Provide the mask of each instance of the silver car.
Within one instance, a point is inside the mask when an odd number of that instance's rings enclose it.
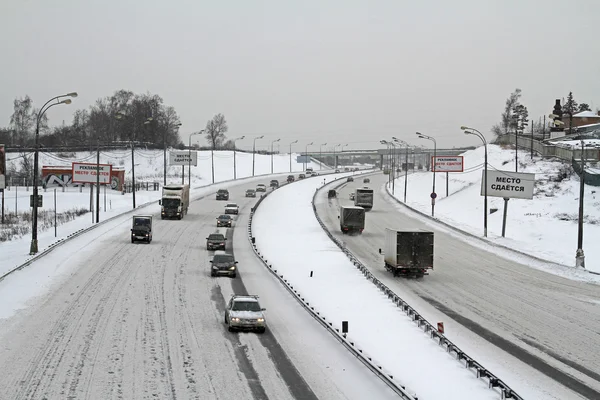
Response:
[[[232,295],[232,296],[226,307],[225,314],[225,322],[230,332],[237,330],[251,330],[256,331],[259,333],[264,333],[266,329],[266,326],[264,313],[265,309],[261,307],[258,301],[258,296],[250,295]]]

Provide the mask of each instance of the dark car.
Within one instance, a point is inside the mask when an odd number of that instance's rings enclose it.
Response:
[[[336,198],[337,194],[336,190],[334,189],[330,189],[328,192],[328,198]]]
[[[301,179],[305,179],[306,178],[305,174],[299,174],[299,177],[297,178]]]
[[[227,275],[233,278],[237,277],[237,262],[234,257],[233,254],[229,254],[221,251],[217,251],[210,262],[211,264],[211,276],[223,275]]]
[[[295,179],[294,175],[288,175],[287,179],[287,183],[288,182],[290,183],[295,181]]]
[[[246,189],[245,197],[256,197],[256,191],[253,189],[248,189],[247,191]]]
[[[217,227],[231,227],[232,225],[233,217],[232,219],[231,215],[224,215],[226,214],[218,216],[217,219]]]
[[[219,189],[216,194],[216,200],[229,200],[229,193],[227,189]]]
[[[224,235],[219,233],[214,233],[216,234],[210,234],[207,238],[207,245],[206,243],[207,250],[225,250],[226,246],[226,239]]]
[[[363,181],[363,183],[370,183],[370,179],[368,178],[364,178]]]
[[[340,173],[340,171],[341,170],[337,169],[336,168],[335,173]]]
[[[347,182],[353,182],[354,180],[355,179],[351,176],[350,175],[347,179]]]
[[[279,182],[276,180],[271,180],[270,183],[270,187],[277,188],[279,187]]]

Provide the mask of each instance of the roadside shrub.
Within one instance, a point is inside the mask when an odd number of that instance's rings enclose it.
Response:
[[[574,172],[573,167],[567,164],[561,164],[557,171],[557,174],[551,179],[555,182],[561,182],[568,179],[573,175]]]
[[[12,213],[5,214],[4,224],[0,226],[0,242],[5,242],[11,240],[17,239],[31,233],[31,228],[32,216],[31,212],[23,212],[18,214]],[[38,230],[44,231],[54,228],[54,210],[38,210]],[[73,208],[57,214],[56,219],[57,226],[69,222],[82,215],[90,211],[84,208]]]

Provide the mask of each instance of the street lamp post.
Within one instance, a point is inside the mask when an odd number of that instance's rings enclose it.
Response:
[[[319,150],[319,159],[320,157],[319,164],[319,170],[322,170],[322,165],[323,161],[322,154],[322,146],[326,146],[328,144],[326,143],[322,144],[321,143]]]
[[[192,136],[196,135],[200,135],[204,133],[205,130],[201,130],[201,131],[189,134],[188,158],[188,183],[189,184],[191,189],[191,140]],[[211,170],[212,174],[212,183],[214,183],[214,163],[213,161]],[[182,174],[182,184],[184,184],[184,178],[185,180],[184,174]],[[212,152],[213,150],[211,146],[211,148],[211,160],[212,158]]]
[[[313,142],[306,144],[305,149],[305,157],[304,162],[305,160],[304,166],[304,170],[305,172],[308,164],[308,146],[313,145]]]
[[[435,180],[436,176],[435,172],[435,168],[436,152],[437,146],[435,138],[416,132],[416,133],[419,138],[428,140],[433,141],[434,145],[434,152],[433,159],[431,162],[431,167],[433,175],[433,187],[431,196],[432,212],[431,214],[433,218],[434,216],[435,198],[436,194],[435,189]]]
[[[252,176],[255,176],[255,144],[257,139],[261,139],[264,138],[264,135],[260,135],[262,136],[256,137],[253,140],[253,151],[252,168]]]
[[[236,172],[236,146],[235,144],[237,140],[242,140],[246,137],[244,136],[239,137],[234,139],[233,140],[234,149],[233,147],[234,158],[234,162],[233,166],[234,172],[234,180],[237,179]]]
[[[388,189],[391,184],[392,171],[391,158],[391,143],[386,140],[381,140],[380,143],[386,145],[387,149],[387,153],[386,155],[387,160],[388,178]]]
[[[578,247],[576,253],[576,267],[580,267],[585,268],[585,257],[583,247],[583,229],[584,207],[584,197],[585,175],[584,143],[584,139],[581,139],[581,168],[580,183],[579,204],[578,227]]]
[[[405,145],[405,165],[404,194],[404,203],[406,203],[407,195],[407,184],[408,164],[408,153],[410,145],[406,142],[396,138],[397,137],[392,137],[394,141],[400,145]]]
[[[292,144],[298,143],[298,140],[295,140],[289,144],[289,167],[290,171],[288,172],[292,173]]]
[[[62,97],[77,97],[77,92],[72,92],[67,94],[54,97],[47,101],[40,109],[36,118],[35,145],[34,161],[33,180],[33,199],[32,203],[33,207],[32,212],[32,238],[30,246],[30,255],[37,254],[38,250],[37,228],[38,206],[38,179],[39,157],[39,130],[40,120],[48,109],[56,105],[63,104],[71,104],[71,99],[58,100]],[[57,103],[48,104],[55,100],[57,100]]]
[[[273,144],[280,141],[280,138],[277,139],[272,141],[271,142],[271,174],[273,174]]]
[[[163,186],[166,186],[167,165],[167,161],[166,140],[166,136],[168,133],[170,126],[168,122],[167,121],[167,125],[165,133],[163,135],[163,164]],[[178,123],[173,126],[176,128],[180,127],[183,124],[179,123]]]
[[[465,134],[472,135],[479,137],[482,141],[484,145],[485,156],[484,161],[484,237],[487,237],[487,230],[488,200],[487,191],[488,185],[487,186],[488,165],[488,160],[487,141],[484,135],[476,129],[464,126],[461,126],[461,130],[465,131]]]

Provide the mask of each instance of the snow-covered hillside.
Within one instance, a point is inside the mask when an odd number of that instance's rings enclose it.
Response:
[[[579,190],[579,179],[570,166],[559,160],[543,159],[534,155],[533,161],[528,152],[519,150],[519,172],[535,173],[536,181],[533,200],[510,199],[508,203],[506,237],[501,237],[502,222],[504,202],[502,198],[488,197],[489,210],[494,212],[488,216],[488,237],[492,241],[547,260],[574,267],[577,244],[577,229]],[[435,217],[476,235],[483,236],[483,198],[480,194],[484,155],[484,147],[464,153],[465,173],[449,173],[449,196],[446,197],[446,173],[436,173],[436,191],[438,195],[435,207]],[[595,246],[600,238],[600,188],[586,185],[584,200],[584,249],[586,257],[586,269],[600,273],[600,247]],[[431,209],[432,172],[417,172],[408,175],[407,204],[430,215]],[[515,172],[515,148],[488,145],[488,168]],[[396,179],[394,191],[396,198],[402,201],[404,194],[404,174]]]

